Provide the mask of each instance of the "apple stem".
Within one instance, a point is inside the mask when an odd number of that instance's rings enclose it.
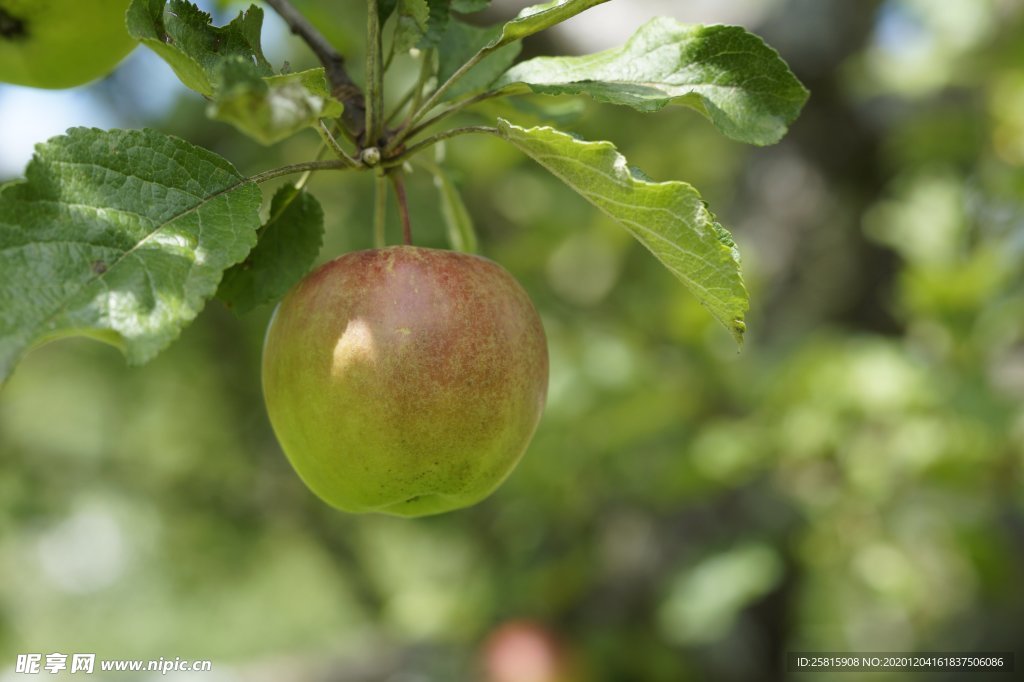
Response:
[[[401,218],[403,233],[403,241],[405,245],[412,245],[412,239],[411,224],[402,171],[398,170],[394,170],[388,174],[392,182],[399,207],[399,211]]]
[[[382,173],[375,178],[374,232],[374,238],[375,248],[380,249],[386,247],[386,236],[385,232],[387,205],[387,181]]]

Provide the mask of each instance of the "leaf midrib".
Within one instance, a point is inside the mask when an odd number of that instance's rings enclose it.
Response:
[[[577,190],[594,203],[599,202],[618,205],[637,210],[663,212],[685,225],[689,225],[689,221],[682,215],[665,206],[646,206],[611,199],[597,192],[581,187]],[[688,256],[700,262],[713,271],[718,270],[720,266],[705,257],[685,248],[653,230],[634,221],[629,221],[616,217],[612,218],[624,224],[631,223],[634,229],[639,228],[646,234],[659,239],[675,251]],[[617,185],[621,185],[620,179],[574,157],[559,154],[549,153],[531,155],[539,162],[545,158],[558,159],[583,166],[586,170],[600,176]],[[695,288],[705,291],[711,297],[721,300],[719,296],[711,294],[711,290],[675,268],[669,268],[673,273],[691,283]],[[666,183],[650,183],[640,180],[633,180],[635,182],[653,186],[673,186],[679,189],[684,189],[689,186],[684,183],[670,181]],[[549,168],[552,173],[571,185],[578,186],[570,177]]]
[[[203,207],[213,200],[246,184],[256,185],[249,178],[239,177],[236,182],[202,199],[196,204],[174,215],[147,234],[129,249],[123,252],[108,268],[105,272],[93,276],[83,281],[81,285],[76,291],[65,298],[60,307],[51,314],[37,323],[30,336],[36,336],[48,326],[53,320],[66,312],[69,306],[82,291],[98,280],[110,292],[110,288],[107,284],[106,279],[126,258],[132,255],[151,238],[179,219]],[[130,211],[125,212],[146,219],[143,215]],[[190,196],[195,196],[190,193],[184,192]]]

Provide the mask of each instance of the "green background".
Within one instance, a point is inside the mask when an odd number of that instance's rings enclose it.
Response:
[[[545,320],[552,362],[549,405],[536,437],[520,467],[493,497],[469,510],[418,520],[349,516],[328,509],[301,485],[274,442],[259,396],[259,355],[269,307],[238,319],[215,301],[169,350],[144,368],[127,368],[116,350],[85,340],[62,341],[31,352],[0,395],[0,670],[13,670],[16,653],[95,652],[101,657],[213,659],[214,671],[195,679],[351,680],[532,682],[828,679],[784,672],[786,651],[1017,651],[1019,670],[1024,659],[1024,4],[998,0],[780,0],[757,6],[735,0],[699,15],[706,21],[743,19],[782,54],[813,95],[783,143],[763,150],[728,141],[692,111],[650,114],[535,96],[529,104],[560,108],[561,126],[590,139],[609,139],[652,178],[694,183],[739,242],[752,303],[743,353],[673,277],[618,227],[500,140],[454,140],[445,149],[480,234],[483,251],[522,281]],[[130,126],[149,125],[209,147],[249,173],[313,157],[320,141],[311,132],[263,149],[224,124],[206,120],[200,97],[184,94],[165,109],[147,106],[140,83],[164,67],[137,54],[114,77],[84,89],[81,100]],[[327,233],[321,259],[371,245],[371,177],[324,174],[309,185],[326,210]],[[409,178],[416,243],[444,247],[444,230],[431,179],[421,171]],[[309,9],[347,55],[361,51],[358,11]],[[507,678],[486,670],[503,646],[524,661],[559,658],[559,675]],[[569,31],[527,41],[527,55],[580,48]],[[309,65],[300,44],[281,38],[267,57]],[[537,646],[514,649],[509,622]],[[17,120],[5,106],[10,89],[0,90],[0,120]],[[510,120],[531,124],[529,112],[503,109]],[[962,673],[933,673],[913,679],[964,679]],[[686,20],[697,10],[660,4]],[[499,1],[490,17],[506,18],[511,10]],[[400,234],[392,209],[390,239]]]

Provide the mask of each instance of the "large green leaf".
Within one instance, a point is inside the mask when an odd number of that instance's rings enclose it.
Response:
[[[217,95],[208,108],[209,117],[228,122],[263,144],[271,144],[287,137],[309,126],[316,126],[321,118],[334,118],[341,115],[343,107],[332,95],[322,67],[295,73],[261,78],[254,75],[249,67],[230,60],[223,65],[217,85]]]
[[[549,2],[528,7],[522,10],[516,18],[503,25],[501,35],[490,45],[488,49],[495,49],[499,47],[527,37],[564,21],[590,8],[608,1],[609,0],[553,0]]]
[[[243,259],[255,243],[262,194],[223,158],[179,139],[153,131],[102,130],[78,128],[38,146],[23,181],[4,186],[0,193],[0,382],[7,377],[22,354],[33,344],[70,335],[88,335],[120,346],[131,364],[146,362],[171,342],[213,296],[225,268]]]
[[[739,253],[730,235],[715,219],[696,190],[687,183],[677,181],[655,182],[629,166],[611,143],[583,141],[549,127],[523,128],[499,119],[498,133],[536,161],[625,228],[683,282],[740,343],[745,329],[744,316],[748,306],[748,297],[741,277]]]
[[[81,84],[106,75],[136,46],[124,27],[124,14],[130,0],[0,0],[0,81],[41,88],[65,88]]]
[[[263,54],[260,41],[263,13],[259,7],[251,6],[226,26],[218,27],[212,25],[212,17],[185,0],[133,0],[127,14],[127,25],[130,34],[164,59],[186,86],[208,97],[213,96],[220,69],[225,59],[248,64],[256,76],[271,76],[273,71]]]
[[[308,272],[321,248],[323,232],[323,212],[321,206],[312,195],[291,185],[285,185],[276,192],[271,204],[269,221],[260,229],[258,243],[245,260],[229,269],[224,276],[216,296],[238,312],[244,313],[260,305],[275,301]]]
[[[733,139],[761,145],[777,142],[798,114],[809,95],[777,53],[758,37],[737,26],[684,25],[670,18],[658,18],[647,23],[622,47],[580,57],[540,57],[520,63],[508,71],[495,85],[499,87],[523,82],[535,92],[549,94],[586,94],[599,101],[627,105],[642,111],[653,111],[672,103],[690,106],[707,116],[719,130]]]

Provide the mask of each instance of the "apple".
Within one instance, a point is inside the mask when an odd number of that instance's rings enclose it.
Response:
[[[40,88],[68,88],[107,75],[136,45],[126,30],[125,15],[131,0],[0,0],[0,81]]]
[[[347,512],[415,516],[439,513],[475,504],[493,492],[517,464],[533,436],[547,398],[548,354],[542,323],[526,292],[508,272],[489,259],[456,252],[407,246],[351,252],[320,267],[293,287],[275,310],[266,334],[262,365],[264,399],[272,427],[288,459],[307,486],[327,503]]]
[[[487,682],[577,682],[584,677],[574,662],[572,653],[567,644],[550,629],[541,623],[527,620],[511,620],[502,624],[491,632],[482,646],[483,679]]]

